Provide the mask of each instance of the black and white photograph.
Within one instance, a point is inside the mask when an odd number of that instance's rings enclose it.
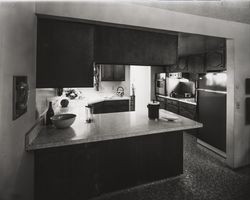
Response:
[[[0,0],[0,200],[250,200],[250,0],[4,0]]]

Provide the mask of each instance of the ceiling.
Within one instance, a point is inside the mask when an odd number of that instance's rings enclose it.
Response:
[[[214,18],[244,23],[250,24],[250,0],[239,1],[227,0],[212,0],[208,1],[202,0],[199,1],[195,0],[187,0],[183,1],[177,0],[133,0],[132,3],[163,9],[179,12],[196,15]]]

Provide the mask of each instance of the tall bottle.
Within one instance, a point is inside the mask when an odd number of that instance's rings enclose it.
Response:
[[[54,117],[54,111],[52,107],[52,102],[49,102],[49,107],[46,114],[46,125],[51,125],[52,123],[51,119],[50,119],[53,115]]]

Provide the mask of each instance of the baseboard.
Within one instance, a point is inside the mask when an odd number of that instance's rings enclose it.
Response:
[[[203,146],[219,155],[223,157],[224,158],[226,158],[226,153],[214,147],[199,139],[197,139],[197,143]]]

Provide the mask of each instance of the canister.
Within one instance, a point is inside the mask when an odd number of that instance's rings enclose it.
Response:
[[[148,109],[148,115],[149,119],[158,119],[159,117],[159,113],[160,103],[156,101],[152,101],[154,102],[151,102],[147,105]]]

